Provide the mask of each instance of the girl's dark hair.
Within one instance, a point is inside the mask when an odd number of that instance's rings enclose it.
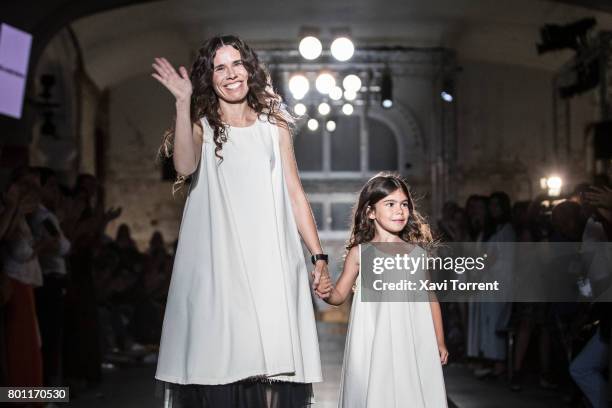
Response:
[[[222,160],[221,152],[223,143],[227,142],[227,132],[226,125],[222,122],[219,110],[220,104],[213,85],[213,65],[216,51],[223,46],[231,46],[239,51],[244,66],[248,73],[248,85],[249,89],[246,99],[248,106],[254,110],[258,116],[265,116],[269,122],[290,129],[294,123],[294,117],[282,107],[282,98],[274,91],[268,71],[259,60],[257,54],[239,37],[231,35],[224,36],[216,36],[207,40],[198,51],[197,56],[190,70],[190,79],[192,83],[193,91],[191,97],[191,122],[201,127],[200,119],[205,116],[214,132],[213,139],[215,146],[215,155]],[[170,158],[172,154],[174,138],[174,128],[170,128],[164,135],[158,156],[162,160]],[[188,177],[178,176],[174,186],[173,191],[180,189]]]
[[[408,199],[409,213],[408,221],[403,230],[399,232],[398,236],[405,241],[429,248],[435,243],[429,226],[425,219],[415,208],[414,202],[410,193],[407,183],[397,173],[382,172],[371,178],[361,190],[358,201],[353,212],[353,219],[352,232],[346,247],[347,251],[360,244],[369,242],[374,238],[375,232],[375,226],[373,220],[367,216],[375,204],[396,190],[401,189]]]

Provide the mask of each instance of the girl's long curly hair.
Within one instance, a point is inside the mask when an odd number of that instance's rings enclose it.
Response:
[[[407,184],[399,174],[387,172],[381,172],[369,180],[361,190],[358,201],[353,212],[353,221],[352,232],[346,247],[347,251],[360,244],[370,242],[374,238],[376,230],[373,220],[368,217],[369,213],[378,202],[399,189],[402,190],[408,199],[409,215],[406,225],[403,230],[397,234],[403,241],[419,245],[427,249],[431,249],[435,244],[430,227],[423,216],[415,209],[414,201],[411,195]]]
[[[272,124],[291,129],[295,121],[293,116],[283,107],[280,95],[274,91],[268,71],[260,61],[256,53],[239,37],[231,35],[216,36],[205,41],[199,50],[190,71],[190,79],[192,83],[193,91],[191,97],[191,110],[190,115],[192,123],[202,128],[200,119],[205,117],[214,131],[213,140],[215,147],[215,155],[222,160],[221,152],[223,144],[227,141],[227,125],[222,122],[220,109],[219,98],[215,92],[213,84],[213,65],[216,51],[223,46],[231,46],[238,50],[241,56],[243,64],[248,73],[248,84],[249,90],[246,97],[247,105],[257,113],[258,117],[264,116]],[[169,160],[173,153],[174,134],[175,130],[172,126],[164,135],[158,154],[159,160]],[[173,187],[173,193],[179,190],[187,181],[187,176],[178,175]]]

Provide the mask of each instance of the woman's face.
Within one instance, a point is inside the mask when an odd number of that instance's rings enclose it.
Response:
[[[249,75],[244,65],[239,51],[232,46],[227,45],[218,49],[215,54],[213,61],[213,86],[218,97],[228,103],[235,103],[243,101],[246,97],[248,93],[248,79]]]

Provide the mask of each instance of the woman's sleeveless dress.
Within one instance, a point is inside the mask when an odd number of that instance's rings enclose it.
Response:
[[[215,156],[215,145],[212,141],[213,132],[206,120],[202,120],[205,138],[198,169],[194,175],[184,209],[164,320],[156,375],[157,379],[176,384],[227,384],[254,377],[298,383],[322,382],[318,343],[307,270],[282,168],[278,128],[260,117],[252,126],[244,128],[228,127],[228,139],[221,151],[223,162]]]
[[[351,309],[342,370],[339,408],[437,408],[448,407],[441,363],[439,357],[432,316],[429,302],[361,302],[361,277],[358,276]],[[415,247],[410,256],[421,257],[418,251],[425,252],[421,247]]]

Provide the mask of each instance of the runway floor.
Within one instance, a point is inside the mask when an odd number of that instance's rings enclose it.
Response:
[[[513,393],[500,381],[483,381],[475,379],[464,366],[453,364],[445,368],[445,379],[449,400],[449,407],[468,408],[518,408],[557,408],[564,405],[559,392],[544,391],[535,387],[526,389],[519,393]],[[75,408],[153,408],[162,407],[161,395],[156,396],[156,388],[154,378],[155,364],[137,364],[104,372],[104,380],[97,388],[83,391],[64,406]],[[318,322],[322,363],[325,382],[315,385],[316,408],[336,408],[346,330],[346,325],[342,324]]]

